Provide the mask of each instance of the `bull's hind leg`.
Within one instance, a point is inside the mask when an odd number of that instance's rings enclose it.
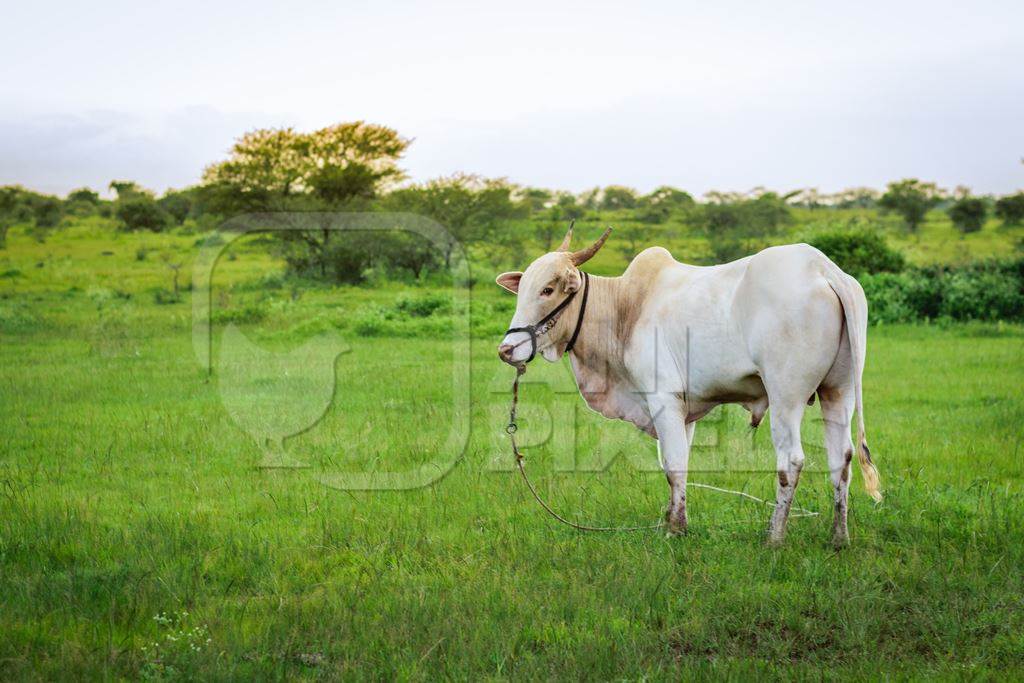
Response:
[[[837,400],[832,401],[825,398],[827,392],[823,392],[821,401],[825,435],[825,441],[831,480],[834,491],[834,514],[832,544],[838,548],[850,542],[847,523],[849,482],[851,470],[851,461],[854,453],[850,430],[853,411],[852,401]]]
[[[796,401],[770,401],[771,407],[770,419],[772,439],[777,457],[777,497],[769,528],[769,544],[778,545],[784,540],[788,517],[804,462],[804,455],[801,442],[800,427],[805,405],[803,398]]]
[[[851,437],[851,426],[855,405],[855,394],[846,372],[846,366],[837,359],[837,364],[826,379],[829,385],[824,385],[819,389],[825,437],[825,444],[834,496],[833,545],[839,547],[849,544],[849,536],[847,523],[849,483],[851,474],[851,463],[854,452],[854,446]],[[837,379],[837,384],[831,384]]]

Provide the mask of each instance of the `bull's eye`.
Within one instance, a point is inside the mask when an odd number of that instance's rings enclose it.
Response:
[[[554,289],[551,287],[545,287],[541,292],[542,297],[543,296],[549,296],[554,293]]]

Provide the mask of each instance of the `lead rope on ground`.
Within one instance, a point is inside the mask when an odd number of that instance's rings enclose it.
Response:
[[[650,525],[605,527],[584,525],[569,520],[558,513],[541,497],[526,472],[524,466],[525,458],[518,448],[516,440],[519,382],[526,369],[524,365],[519,365],[513,384],[509,421],[506,427],[519,472],[534,498],[550,516],[562,523],[580,531],[615,532],[626,532],[656,529],[664,526],[664,522]],[[688,482],[687,487],[701,488],[718,492],[734,495],[770,506],[775,506],[772,502],[741,491],[732,490],[695,482]],[[805,517],[816,516],[820,513],[793,506],[790,517]]]

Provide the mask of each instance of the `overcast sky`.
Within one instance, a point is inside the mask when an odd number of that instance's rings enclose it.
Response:
[[[204,166],[223,157],[235,137],[254,127],[291,125],[305,130],[356,118],[386,124],[415,139],[402,165],[416,181],[460,171],[507,178],[518,183],[579,191],[596,185],[627,184],[645,191],[666,183],[700,194],[712,189],[743,190],[760,185],[782,190],[810,187],[830,191],[911,176],[1000,194],[1024,187],[1024,2],[812,2],[516,3],[390,2],[265,3],[180,0],[174,3],[106,2],[24,2],[5,5],[0,58],[0,181],[58,193],[84,185],[103,189],[111,179],[134,179],[157,191],[196,183]]]

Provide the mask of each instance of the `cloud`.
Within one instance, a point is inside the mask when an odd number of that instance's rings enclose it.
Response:
[[[112,179],[132,179],[146,187],[160,191],[197,182],[204,166],[223,157],[234,139],[247,129],[267,125],[280,125],[284,117],[261,114],[228,114],[209,107],[188,107],[161,114],[149,114],[99,110],[81,114],[24,114],[0,118],[0,184],[17,183],[47,192],[64,193],[71,189],[85,186],[104,191]]]

